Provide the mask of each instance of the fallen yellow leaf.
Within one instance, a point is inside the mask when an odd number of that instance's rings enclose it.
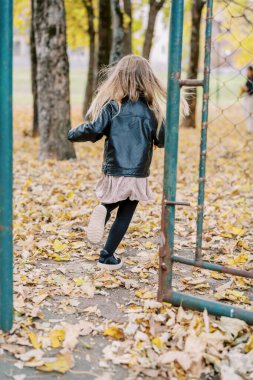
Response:
[[[251,335],[245,346],[245,351],[246,353],[250,352],[253,348],[253,335]]]
[[[146,241],[145,247],[148,249],[156,248],[157,246],[158,245],[149,241],[147,243]]]
[[[224,292],[218,293],[215,294],[215,298],[219,300],[224,299],[229,300],[234,302],[250,304],[251,302],[249,298],[249,297],[244,295],[244,292],[242,292],[235,290],[226,289]]]
[[[54,329],[54,330],[50,332],[49,337],[51,342],[51,346],[52,348],[56,348],[61,347],[63,341],[65,337],[65,331],[62,329]]]
[[[41,346],[41,345],[38,340],[38,337],[32,332],[31,331],[28,335],[29,338],[31,343],[35,349],[39,349]]]
[[[233,225],[227,224],[225,227],[225,231],[228,233],[230,233],[234,235],[243,235],[245,232],[245,230],[240,228],[234,227]]]
[[[225,278],[224,274],[216,272],[212,272],[214,273],[211,273],[211,277],[215,279],[219,279],[217,280],[221,279],[225,279],[226,277]]]
[[[72,199],[74,195],[74,193],[75,192],[71,191],[67,194],[67,198],[70,199]]]
[[[142,289],[135,291],[135,295],[139,298],[144,299],[150,299],[154,298],[154,294],[151,291],[143,289]]]
[[[80,277],[76,277],[78,278],[73,278],[73,280],[77,286],[81,286],[86,282]]]
[[[252,249],[242,240],[238,240],[236,244],[237,249],[238,248],[242,248],[249,251]]]
[[[106,329],[105,329],[103,334],[106,336],[109,336],[113,338],[114,339],[119,340],[124,339],[125,336],[123,330],[115,326],[111,326]]]
[[[62,243],[57,239],[56,239],[53,244],[53,248],[55,252],[60,252],[64,250],[67,246],[67,245]]]
[[[159,337],[155,337],[152,341],[152,345],[153,344],[158,348],[160,349],[164,347],[164,343],[161,341]]]
[[[230,259],[226,262],[231,265],[237,264],[240,263],[245,263],[248,259],[248,254],[246,253],[240,253],[240,254],[235,257],[236,258]]]
[[[45,372],[50,372],[54,371],[62,373],[66,373],[69,370],[74,367],[74,359],[72,353],[68,352],[64,353],[61,353],[57,354],[57,357],[55,361],[51,362],[46,362],[41,366],[35,367],[39,370]]]

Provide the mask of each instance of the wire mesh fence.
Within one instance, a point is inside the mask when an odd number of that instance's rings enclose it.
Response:
[[[204,225],[202,247],[202,259],[226,266],[251,271],[253,258],[253,219],[252,215],[253,205],[253,96],[246,92],[253,80],[248,69],[253,64],[253,1],[214,1],[211,59],[207,159],[207,166],[205,186]],[[202,90],[197,91],[197,128],[180,128],[177,199],[191,202],[191,207],[178,207],[176,213],[175,236],[175,253],[183,253],[185,257],[192,257],[196,248],[196,219],[197,213],[199,149],[201,124],[201,104]],[[253,280],[205,270],[197,268],[192,269],[176,264],[176,276],[178,280],[175,285],[178,289],[209,296],[222,301],[240,304],[244,307],[251,308],[253,304],[250,288],[253,284]],[[186,9],[184,28],[183,72],[187,70],[189,53],[190,30],[190,10]],[[205,16],[203,11],[201,27],[199,79],[203,78],[203,59]]]

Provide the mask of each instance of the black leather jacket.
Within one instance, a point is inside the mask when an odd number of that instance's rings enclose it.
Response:
[[[102,170],[105,174],[113,176],[147,177],[149,175],[153,149],[153,145],[160,147],[164,147],[164,141],[165,123],[163,122],[158,138],[156,137],[157,126],[157,122],[152,111],[149,108],[145,100],[141,98],[137,101],[133,102],[128,99],[123,100],[120,112],[117,103],[112,101],[105,106],[97,120],[93,123],[83,124],[73,129],[68,132],[68,139],[73,142],[80,142],[87,141],[96,142],[105,135],[106,137],[104,149],[104,157]]]

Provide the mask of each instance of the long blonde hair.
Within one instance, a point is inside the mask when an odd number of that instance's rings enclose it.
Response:
[[[97,93],[88,110],[86,116],[93,121],[97,119],[101,112],[103,107],[112,100],[117,102],[120,111],[123,98],[127,97],[132,101],[137,101],[140,96],[144,96],[149,107],[153,112],[158,124],[158,133],[164,118],[164,112],[160,105],[161,101],[165,103],[167,94],[166,89],[154,73],[147,59],[137,55],[126,55],[114,65],[102,71],[102,74],[107,76],[98,89]],[[182,96],[181,101],[183,108],[183,113],[188,114],[188,104]]]

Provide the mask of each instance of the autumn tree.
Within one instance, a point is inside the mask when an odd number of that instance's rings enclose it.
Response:
[[[44,159],[55,158],[61,160],[75,157],[75,152],[73,146],[67,139],[67,131],[71,128],[70,116],[69,77],[69,65],[66,47],[66,36],[65,13],[63,0],[34,0],[34,10],[33,25],[34,31],[37,62],[37,85],[38,107],[38,119],[40,139],[39,159]]]

